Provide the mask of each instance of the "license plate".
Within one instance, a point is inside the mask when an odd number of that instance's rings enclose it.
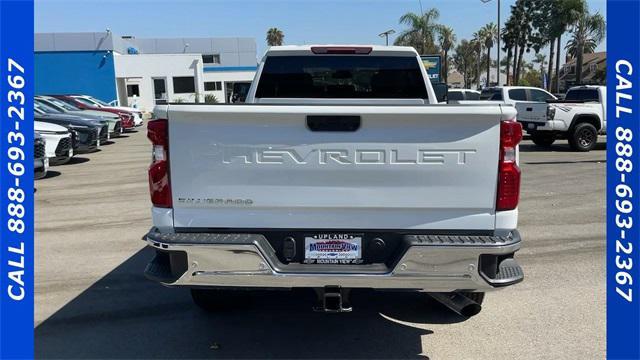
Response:
[[[110,140],[111,138],[111,133],[108,133],[107,136],[107,140]]]
[[[71,149],[73,148],[69,149],[68,154],[69,157],[73,157],[73,149]]]
[[[528,128],[531,129],[535,129],[536,125],[535,127],[535,124],[530,123],[529,125],[528,123]]]
[[[49,158],[45,157],[44,160],[44,165],[45,171],[48,171],[49,165]]]
[[[98,139],[97,142],[97,147],[100,147],[100,139]]]
[[[355,234],[324,234],[310,235],[305,237],[305,263],[347,264],[360,263],[362,256],[362,236]]]

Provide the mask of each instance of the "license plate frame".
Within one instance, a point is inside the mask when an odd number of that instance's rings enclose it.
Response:
[[[362,263],[363,253],[362,247],[364,238],[363,234],[351,233],[318,233],[314,234],[308,234],[304,236],[304,263],[327,264],[358,264]]]

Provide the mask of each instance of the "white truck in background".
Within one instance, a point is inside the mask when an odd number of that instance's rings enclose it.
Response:
[[[485,292],[521,282],[524,273],[514,258],[522,243],[517,227],[520,176],[517,148],[523,134],[514,108],[497,104],[459,105],[439,104],[421,61],[414,48],[375,46],[272,46],[262,60],[247,98],[248,104],[171,104],[155,107],[158,120],[148,121],[148,136],[154,147],[149,173],[153,226],[144,239],[156,251],[144,274],[167,286],[190,287],[195,304],[210,311],[240,289],[275,289],[312,288],[318,293],[318,310],[330,312],[350,311],[349,289],[358,288],[424,291],[456,312],[470,317],[479,311]]]
[[[585,85],[573,87],[568,90],[564,99],[557,101],[548,101],[547,108],[547,116],[542,119],[523,119],[519,117],[518,120],[523,124],[523,128],[530,134],[534,144],[541,146],[550,146],[558,139],[567,139],[572,149],[576,151],[589,151],[596,147],[599,134],[606,134],[606,86]]]
[[[515,107],[517,111],[517,117],[519,122],[545,121],[547,114],[547,102],[558,100],[554,95],[540,88],[524,86],[499,86],[482,89],[480,96],[480,100],[490,102],[507,104]],[[468,104],[472,102],[464,101],[464,103]]]

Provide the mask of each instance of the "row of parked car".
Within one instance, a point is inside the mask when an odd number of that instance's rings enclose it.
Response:
[[[123,133],[143,125],[143,113],[138,109],[127,107],[117,107],[111,106],[93,97],[85,95],[37,95],[34,100],[34,123],[35,137],[34,160],[35,178],[39,179],[45,177],[50,166],[60,165],[68,162],[77,154],[87,153],[96,151],[106,142],[113,138],[119,137]]]
[[[556,140],[566,139],[573,150],[582,152],[592,150],[597,145],[598,135],[606,135],[606,86],[583,85],[569,88],[567,92],[561,98],[540,88],[520,86],[503,86],[489,87],[479,91],[468,89],[449,89],[448,94],[448,102],[466,104],[482,102],[491,102],[514,106],[518,112],[517,119],[536,145],[544,147],[551,146]]]

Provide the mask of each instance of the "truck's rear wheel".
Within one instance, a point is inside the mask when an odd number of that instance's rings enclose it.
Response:
[[[583,152],[587,152],[591,150],[596,147],[598,135],[597,130],[593,124],[587,123],[579,123],[574,127],[573,132],[569,135],[568,140],[570,145],[573,150]]]
[[[551,134],[547,134],[542,132],[538,132],[531,135],[531,140],[538,146],[544,147],[548,147],[552,145],[555,141],[555,137]]]

